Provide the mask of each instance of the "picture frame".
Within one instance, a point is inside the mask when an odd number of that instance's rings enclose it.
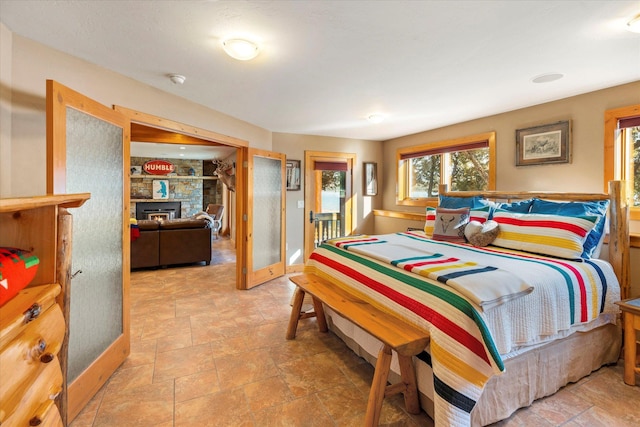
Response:
[[[516,166],[540,165],[544,164],[561,163],[570,163],[571,141],[571,130],[570,121],[559,121],[559,122],[516,130]]]
[[[297,191],[301,189],[300,176],[300,165],[301,161],[299,160],[288,159],[286,162],[286,191]]]
[[[153,180],[152,185],[152,191],[153,199],[160,200],[164,200],[169,199],[169,180]]]
[[[377,195],[378,191],[377,170],[377,163],[373,162],[363,162],[363,196],[373,196]]]
[[[137,176],[142,175],[142,166],[132,166],[131,165],[130,170],[132,176]]]

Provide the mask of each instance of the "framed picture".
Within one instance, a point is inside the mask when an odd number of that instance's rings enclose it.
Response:
[[[378,190],[377,175],[377,164],[373,162],[364,162],[364,179],[363,196],[373,196],[377,195]]]
[[[562,121],[560,122],[528,128],[516,130],[516,166],[536,165],[554,163],[566,163],[570,162],[570,140],[571,136],[570,121]]]
[[[169,180],[153,180],[152,189],[153,199],[169,199]]]
[[[133,175],[141,175],[142,173],[142,166],[131,166],[130,171],[132,176]]]
[[[286,160],[286,191],[293,191],[300,190],[300,160]]]

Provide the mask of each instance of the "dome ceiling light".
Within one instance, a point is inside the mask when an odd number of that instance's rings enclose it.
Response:
[[[377,113],[376,113],[369,115],[367,118],[368,121],[372,123],[381,123],[384,119],[384,115]]]
[[[254,59],[259,53],[259,48],[257,44],[251,41],[245,39],[237,38],[231,38],[225,40],[222,42],[224,51],[230,56],[235,59],[244,61]]]
[[[564,75],[560,73],[546,73],[532,78],[531,81],[534,83],[546,83],[558,80],[564,77]]]

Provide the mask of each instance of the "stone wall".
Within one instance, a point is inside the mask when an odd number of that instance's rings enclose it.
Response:
[[[172,178],[172,176],[158,175],[152,175],[142,172],[142,179],[132,174],[130,198],[131,196],[131,216],[135,218],[135,205],[136,201],[145,200],[153,200],[152,193],[152,182],[156,179],[165,179],[169,180],[169,199],[163,199],[163,201],[181,201],[181,217],[188,217],[193,215],[198,212],[203,210],[203,179],[198,179]],[[203,161],[199,160],[169,159],[162,159],[168,161],[175,165],[175,175],[179,177],[186,177],[190,176],[190,170],[193,169],[193,177],[203,177]],[[141,166],[146,162],[152,160],[157,160],[155,158],[131,157],[131,166]]]

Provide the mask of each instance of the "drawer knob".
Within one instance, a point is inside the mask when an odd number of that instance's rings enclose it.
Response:
[[[45,340],[41,338],[37,341],[37,342],[32,348],[30,352],[30,356],[31,360],[35,360],[41,357],[43,354],[45,350],[47,345]]]
[[[38,416],[33,416],[29,421],[29,426],[39,426],[42,422],[41,418]]]
[[[49,363],[54,359],[54,355],[51,353],[45,353],[40,357],[40,361],[45,364]]]
[[[25,323],[28,323],[38,318],[42,311],[42,307],[37,303],[34,303],[32,306],[23,313],[25,317],[24,320]]]

